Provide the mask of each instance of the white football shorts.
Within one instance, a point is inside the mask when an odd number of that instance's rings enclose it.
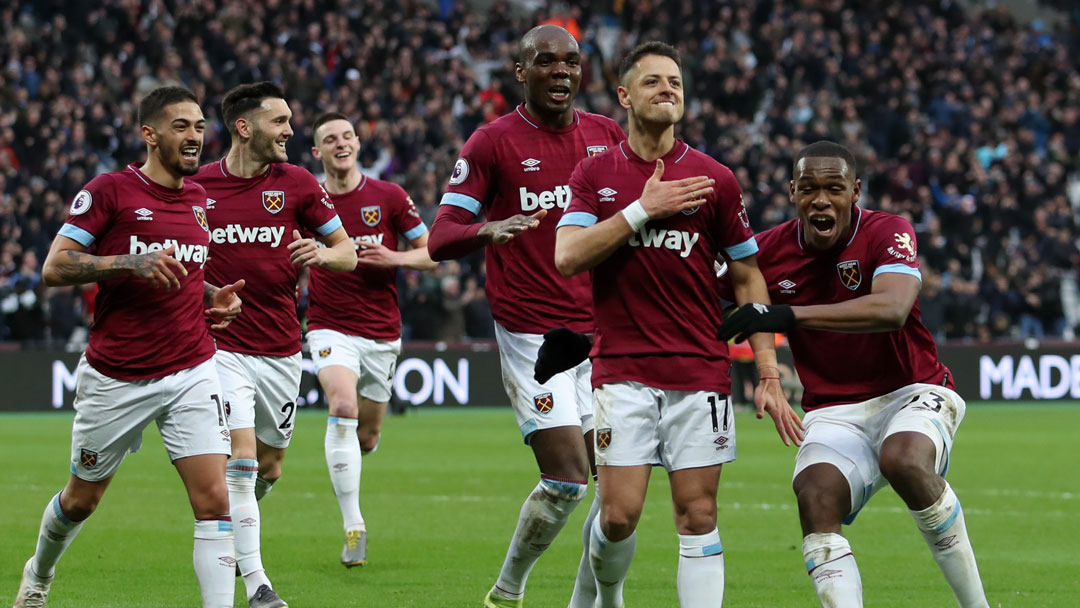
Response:
[[[296,404],[299,393],[302,357],[300,353],[288,356],[258,356],[218,350],[215,356],[216,365],[225,399],[230,429],[254,428],[258,440],[271,447],[284,448],[288,446],[294,429]]]
[[[716,465],[734,461],[736,457],[736,440],[734,415],[729,396],[707,391],[683,391],[659,389],[634,381],[623,381],[603,385],[594,392],[596,465],[612,466],[661,465],[668,471]]]
[[[533,433],[542,429],[570,426],[580,426],[584,435],[593,429],[593,411],[591,381],[592,367],[588,359],[575,367],[555,375],[542,385],[534,380],[534,367],[539,348],[543,343],[543,335],[511,332],[495,322],[495,332],[499,350],[504,387],[514,410],[515,418],[524,440],[527,445]]]
[[[793,478],[810,465],[826,462],[835,465],[848,481],[851,492],[852,510],[844,522],[850,524],[876,491],[888,484],[879,468],[879,454],[885,438],[900,432],[919,432],[930,438],[936,446],[936,464],[938,473],[945,476],[955,433],[966,412],[966,404],[958,394],[945,387],[927,384],[914,384],[860,403],[829,406],[812,411],[803,418],[806,431],[804,441],[797,454]]]
[[[186,457],[208,454],[231,454],[231,442],[219,380],[212,360],[159,378],[135,381],[123,381],[106,376],[92,367],[83,355],[76,369],[75,417],[72,429],[70,473],[85,481],[101,481],[114,475],[127,454],[136,452],[141,448],[143,431],[151,422],[156,422],[171,462]]]
[[[324,368],[332,366],[342,366],[353,372],[358,377],[357,394],[376,403],[385,403],[390,400],[397,360],[401,351],[401,340],[381,341],[345,334],[331,329],[315,329],[307,334],[308,345],[317,373]]]

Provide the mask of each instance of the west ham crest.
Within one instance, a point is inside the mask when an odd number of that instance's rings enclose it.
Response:
[[[378,225],[381,219],[381,208],[378,204],[373,206],[366,206],[361,208],[362,218],[365,225],[372,227]]]
[[[549,392],[533,396],[534,404],[538,412],[543,413],[549,412],[553,407],[553,399],[552,394]]]
[[[596,448],[600,450],[605,450],[610,446],[612,437],[612,432],[611,428],[608,427],[604,428],[596,429]]]
[[[285,192],[277,190],[270,191],[262,191],[262,200],[264,208],[272,214],[277,214],[283,209],[285,200]]]
[[[330,355],[332,347],[327,347],[329,348],[320,349],[318,354],[322,358],[324,358]]]
[[[608,145],[594,145],[586,147],[588,157],[596,156],[604,152],[608,149]]]
[[[98,453],[82,447],[80,457],[81,466],[88,469],[95,467],[98,461]]]
[[[847,288],[851,290],[856,290],[861,284],[862,277],[859,262],[858,260],[847,260],[837,264],[837,268],[841,282]]]
[[[193,213],[198,223],[205,231],[209,232],[208,224],[205,212],[203,208],[198,206],[192,206]]]

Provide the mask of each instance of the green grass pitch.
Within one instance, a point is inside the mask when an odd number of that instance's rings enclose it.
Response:
[[[362,506],[369,528],[369,565],[347,571],[338,563],[343,531],[323,459],[324,412],[303,412],[288,456],[284,478],[263,502],[263,559],[276,588],[292,607],[477,607],[498,573],[521,503],[537,478],[531,452],[521,444],[509,409],[423,410],[387,420],[379,452],[363,460]],[[949,478],[961,499],[991,605],[1010,607],[1080,606],[1080,476],[1076,446],[1080,421],[1080,405],[972,404],[958,436]],[[180,481],[166,458],[155,428],[150,428],[142,451],[127,458],[101,506],[59,564],[49,607],[197,606],[200,600],[191,563],[192,519]],[[739,460],[725,468],[719,495],[719,528],[726,552],[726,605],[738,607],[812,607],[818,604],[802,564],[800,531],[789,485],[794,449],[781,446],[770,422],[739,414]],[[32,553],[42,509],[67,478],[70,414],[11,414],[0,417],[0,514],[0,603],[13,601],[23,562]],[[900,499],[888,489],[876,496],[847,531],[862,570],[866,606],[953,606],[954,600]],[[676,607],[677,547],[665,474],[656,468],[640,527],[637,554],[627,582],[627,602],[635,608]],[[581,550],[581,525],[589,505],[584,502],[530,576],[525,606],[532,608],[566,607]],[[237,606],[244,606],[242,585],[238,584]]]

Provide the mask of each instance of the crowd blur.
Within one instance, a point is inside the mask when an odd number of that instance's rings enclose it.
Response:
[[[760,231],[794,216],[786,194],[792,155],[803,143],[827,137],[856,151],[865,207],[903,214],[916,226],[923,267],[922,315],[937,338],[976,340],[1071,337],[1080,320],[1076,280],[1080,257],[1076,244],[1080,194],[1080,72],[1071,58],[1080,55],[1080,13],[1056,25],[1018,22],[1002,8],[967,9],[954,0],[848,0],[612,1],[548,6],[535,12],[502,0],[479,12],[465,2],[396,0],[6,0],[0,11],[0,340],[81,341],[92,314],[93,293],[85,288],[46,288],[40,280],[41,263],[74,195],[92,176],[142,160],[145,151],[134,122],[139,96],[160,85],[182,84],[196,91],[208,119],[204,163],[222,156],[230,143],[218,111],[223,93],[239,83],[270,79],[284,86],[290,98],[296,135],[288,143],[289,159],[319,174],[322,168],[311,156],[310,123],[322,111],[335,110],[354,118],[363,146],[360,160],[365,173],[404,185],[429,227],[457,153],[473,130],[512,109],[523,95],[513,71],[517,39],[538,22],[559,22],[578,36],[586,57],[578,107],[625,120],[614,95],[616,65],[624,50],[646,38],[673,42],[683,53],[688,108],[679,135],[732,168],[742,184],[754,228]],[[428,273],[399,273],[405,338],[452,341],[492,336],[484,289],[483,252]]]

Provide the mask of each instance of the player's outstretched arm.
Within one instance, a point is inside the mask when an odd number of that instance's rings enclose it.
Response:
[[[86,253],[86,248],[75,240],[57,235],[43,265],[42,276],[47,286],[60,286],[84,284],[129,275],[147,281],[157,288],[168,289],[180,289],[180,279],[188,274],[186,268],[172,256],[175,246],[159,251],[135,255],[97,256]]]
[[[357,253],[358,261],[358,266],[376,268],[395,268],[399,267],[423,271],[428,271],[436,269],[439,264],[432,260],[427,250],[428,235],[425,233],[410,241],[412,249],[405,251],[395,251],[377,243],[363,243]]]
[[[355,268],[357,263],[357,256],[353,242],[348,236],[343,228],[339,227],[333,232],[318,239],[327,246],[321,249],[312,238],[303,238],[299,231],[294,229],[293,234],[294,241],[289,244],[287,248],[291,251],[290,260],[293,264],[303,266],[322,266],[334,271],[349,272]]]
[[[885,272],[874,277],[870,294],[846,301],[832,304],[791,307],[799,327],[848,333],[886,332],[899,330],[904,326],[921,289],[921,279],[906,273]]]
[[[801,445],[804,427],[802,421],[787,400],[781,385],[773,333],[755,333],[749,336],[759,371],[760,381],[754,392],[754,397],[757,417],[761,420],[767,412],[773,420],[779,435],[785,445]],[[737,303],[744,305],[769,301],[766,283],[757,265],[756,256],[753,255],[729,262],[729,271]]]
[[[706,202],[705,197],[713,191],[714,179],[702,176],[666,182],[661,180],[664,170],[664,162],[658,159],[654,173],[647,181],[640,197],[621,211],[602,221],[587,227],[570,225],[561,226],[557,231],[555,261],[557,269],[565,276],[572,276],[591,269],[606,259],[650,220],[662,219],[683,211],[695,209]]]
[[[530,215],[518,214],[502,220],[485,222],[481,226],[477,235],[488,244],[503,244],[512,240],[525,231],[539,227],[541,221],[547,214],[547,210],[542,209]]]

